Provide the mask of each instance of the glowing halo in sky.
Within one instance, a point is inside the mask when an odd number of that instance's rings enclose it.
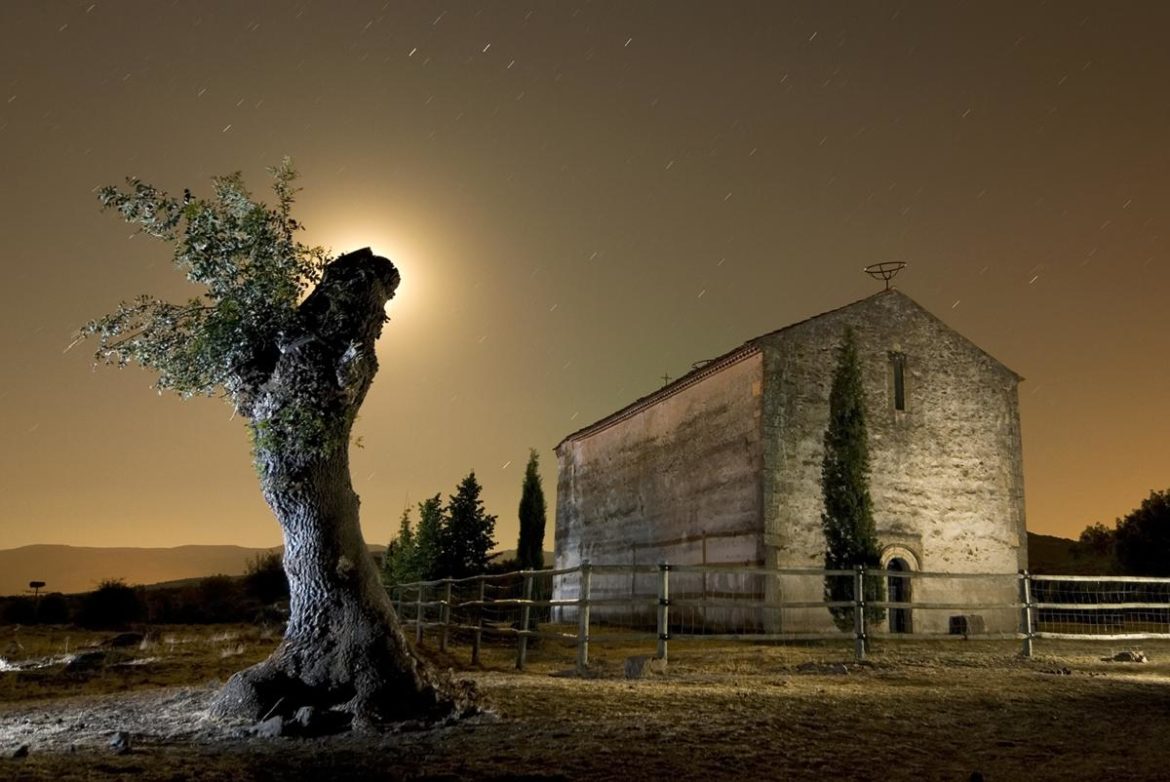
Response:
[[[410,319],[413,311],[417,309],[418,300],[426,288],[422,264],[416,261],[420,254],[407,243],[393,236],[393,232],[384,227],[371,228],[372,221],[355,221],[351,223],[335,223],[330,227],[314,233],[313,241],[325,247],[333,258],[368,246],[375,254],[387,258],[393,262],[400,272],[401,280],[394,298],[386,304],[386,311],[396,322]]]
[[[306,221],[308,227],[302,239],[307,244],[324,246],[333,258],[366,247],[393,262],[400,272],[401,280],[394,297],[386,304],[385,311],[391,322],[386,324],[378,341],[378,353],[403,358],[425,352],[426,337],[442,330],[443,313],[437,311],[437,292],[444,289],[444,277],[436,247],[424,239],[428,234],[426,223],[399,215],[390,217],[375,208],[346,211],[331,209],[308,215]],[[444,294],[442,301],[447,302],[453,297]]]

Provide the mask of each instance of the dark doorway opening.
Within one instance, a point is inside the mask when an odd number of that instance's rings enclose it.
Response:
[[[903,558],[892,558],[885,568],[892,573],[888,578],[888,586],[889,602],[896,603],[911,603],[912,579],[905,576],[892,575],[896,573],[908,573],[911,569]],[[911,608],[891,608],[889,612],[889,632],[894,633],[911,633]]]

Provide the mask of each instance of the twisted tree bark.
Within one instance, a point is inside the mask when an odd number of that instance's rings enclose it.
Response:
[[[385,303],[394,296],[400,277],[392,263],[366,249],[345,255],[328,265],[317,288],[299,307],[297,327],[258,353],[254,363],[239,372],[239,410],[248,417],[264,496],[281,525],[285,541],[284,564],[290,587],[290,618],[284,639],[268,660],[234,675],[214,701],[212,715],[257,719],[273,714],[292,716],[301,706],[328,709],[359,726],[409,719],[440,719],[474,710],[474,694],[468,685],[451,682],[416,655],[406,641],[362,536],[359,523],[359,498],[352,488],[348,457],[350,431],[377,369],[375,343],[385,320]]]

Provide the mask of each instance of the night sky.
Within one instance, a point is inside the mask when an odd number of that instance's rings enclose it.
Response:
[[[860,268],[884,259],[910,262],[897,286],[1020,375],[1028,522],[1033,531],[1074,536],[1087,524],[1124,515],[1152,490],[1170,487],[1170,307],[1170,99],[1170,4],[1159,2],[684,3],[680,2],[209,2],[4,0],[0,5],[0,329],[5,367],[0,394],[0,548],[47,541],[80,545],[279,544],[279,532],[259,494],[244,425],[222,401],[158,396],[141,369],[93,368],[90,344],[64,352],[78,326],[141,292],[181,298],[194,294],[169,262],[169,249],[100,211],[94,189],[132,174],[171,191],[207,191],[209,177],[240,169],[257,195],[267,192],[266,168],[290,154],[303,174],[297,216],[308,228],[303,238],[341,252],[368,245],[399,263],[404,279],[379,348],[381,367],[357,426],[365,447],[352,454],[367,540],[386,543],[404,506],[453,488],[475,468],[502,548],[515,546],[519,490],[529,446],[540,450],[550,513],[546,547],[551,549],[556,443],[565,435],[749,338],[868,295],[879,288]]]

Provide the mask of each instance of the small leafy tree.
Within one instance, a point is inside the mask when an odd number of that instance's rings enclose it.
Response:
[[[397,537],[389,543],[383,563],[383,583],[389,586],[405,583],[409,583],[420,580],[417,568],[417,546],[415,534],[412,528],[409,509],[404,509],[400,522],[400,528]]]
[[[3,600],[3,610],[0,610],[0,624],[17,625],[29,625],[36,624],[38,620],[37,606],[31,597],[19,596],[13,596]]]
[[[546,506],[539,469],[537,450],[532,448],[526,468],[519,508],[519,536],[517,548],[517,563],[520,569],[529,569],[538,570],[543,568],[543,545],[546,523]]]
[[[450,496],[446,511],[446,518],[441,537],[440,570],[443,577],[459,578],[484,572],[488,564],[488,553],[495,543],[493,536],[496,520],[494,515],[487,514],[480,496],[482,489],[473,471],[460,482],[455,495]]]
[[[70,608],[68,599],[61,593],[49,593],[40,600],[37,616],[39,624],[58,625],[68,624],[70,615]]]
[[[108,579],[101,582],[96,590],[85,595],[82,600],[78,623],[84,627],[95,629],[124,629],[133,623],[143,620],[145,613],[145,606],[139,590],[128,585],[120,579]]]
[[[821,477],[823,497],[822,526],[826,542],[825,567],[829,570],[848,570],[858,566],[879,567],[880,560],[869,490],[869,459],[862,379],[854,332],[851,328],[846,330],[837,351],[837,363],[830,392],[829,421],[824,437],[824,452]],[[854,584],[850,577],[825,576],[825,601],[834,602],[853,600]],[[837,626],[844,630],[853,629],[853,608],[831,606],[830,611]],[[884,589],[880,578],[868,578],[864,588],[866,601],[883,600]],[[871,609],[867,613],[866,620],[874,624],[884,618],[884,611]]]
[[[1152,491],[1140,506],[1118,521],[1115,533],[1115,548],[1117,561],[1124,573],[1134,575],[1163,577],[1170,576],[1170,489],[1163,491]]]
[[[420,518],[415,539],[415,550],[411,568],[417,580],[432,580],[443,576],[441,559],[445,535],[445,519],[441,496],[437,494],[419,503]]]
[[[1098,522],[1085,528],[1079,536],[1078,542],[1096,554],[1113,556],[1116,539],[1116,530],[1107,527],[1102,523]]]
[[[194,606],[196,609],[194,622],[204,624],[228,623],[244,621],[247,615],[245,603],[241,598],[246,584],[241,584],[238,579],[222,574],[217,574],[200,579],[194,590],[195,594]]]

